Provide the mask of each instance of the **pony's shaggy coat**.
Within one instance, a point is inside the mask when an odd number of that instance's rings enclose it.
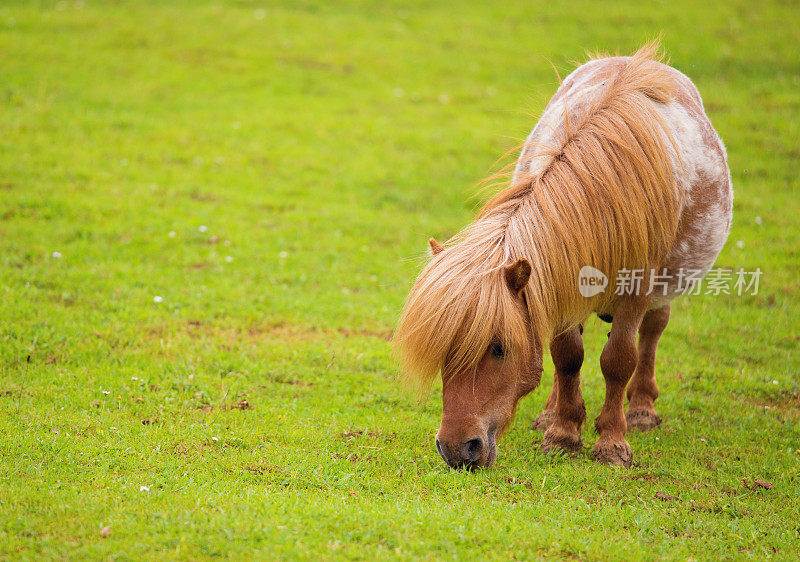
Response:
[[[527,351],[531,345],[540,346],[554,335],[581,323],[591,313],[611,310],[613,289],[587,299],[578,292],[578,272],[582,265],[592,265],[614,280],[621,269],[646,269],[663,263],[675,240],[684,196],[676,187],[674,162],[678,153],[659,107],[674,98],[675,80],[668,67],[659,62],[654,43],[644,47],[601,82],[587,89],[585,96],[570,106],[557,96],[549,103],[563,105],[562,118],[540,139],[528,139],[511,181],[485,205],[474,222],[445,244],[420,274],[406,302],[395,336],[406,380],[426,385],[441,371],[444,377],[473,370],[490,344],[499,340],[511,353]],[[533,276],[523,291],[525,309],[504,281],[504,268],[524,257],[532,264]]]

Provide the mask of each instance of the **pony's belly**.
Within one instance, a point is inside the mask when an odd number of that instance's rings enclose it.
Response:
[[[727,177],[717,185],[703,185],[701,197],[695,200],[695,204],[685,209],[675,243],[667,258],[656,272],[665,284],[657,285],[650,308],[659,308],[690,289],[690,283],[695,279],[699,280],[709,271],[723,247],[728,237],[732,216],[732,191]]]

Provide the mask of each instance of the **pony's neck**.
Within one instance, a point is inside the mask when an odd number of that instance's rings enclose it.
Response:
[[[578,289],[578,272],[580,265],[574,268],[575,259],[580,260],[581,249],[577,247],[577,242],[564,234],[556,225],[549,224],[546,218],[522,208],[526,202],[507,210],[505,215],[490,213],[484,219],[505,221],[501,241],[498,245],[505,254],[506,262],[513,263],[516,259],[525,258],[530,262],[532,270],[531,278],[524,293],[532,328],[538,339],[544,340],[556,333],[578,324],[591,312],[591,301],[580,296]]]

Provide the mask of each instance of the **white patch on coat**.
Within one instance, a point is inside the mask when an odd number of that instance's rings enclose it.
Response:
[[[727,173],[727,167],[725,161],[720,158],[714,147],[707,144],[701,127],[704,125],[683,106],[675,101],[669,103],[657,105],[671,133],[675,144],[678,150],[678,158],[670,146],[671,157],[679,195],[685,206],[691,207],[695,188],[700,181],[716,182],[725,180]]]
[[[698,116],[676,101],[658,106],[677,146],[677,155],[672,151],[672,159],[676,180],[676,186],[683,202],[681,227],[678,232],[671,252],[663,265],[672,279],[667,297],[654,298],[651,308],[661,307],[678,295],[678,271],[700,270],[703,276],[710,269],[728,237],[732,214],[731,210],[733,195],[729,172],[725,158],[724,146],[705,115]],[[701,200],[708,204],[708,209],[701,209]],[[711,145],[708,141],[708,137],[714,138]]]
[[[558,101],[550,103],[545,109],[536,125],[527,138],[523,149],[517,162],[514,173],[515,182],[522,173],[536,172],[544,168],[552,159],[548,156],[535,156],[537,149],[544,145],[551,145],[558,140],[555,133],[564,123],[564,116],[568,113],[574,115],[583,108],[588,108],[595,95],[600,94],[605,82],[597,83],[587,86],[594,78],[595,74],[594,67],[601,67],[598,60],[594,60],[583,65],[572,72],[562,83],[553,98],[557,98],[561,92],[564,92]]]

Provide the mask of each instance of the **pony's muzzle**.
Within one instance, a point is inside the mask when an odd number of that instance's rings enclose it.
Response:
[[[491,466],[496,457],[496,444],[494,438],[485,438],[478,436],[472,438],[465,441],[451,443],[440,440],[438,436],[435,440],[437,450],[442,458],[450,467],[458,469],[464,468],[471,470],[478,468]]]

